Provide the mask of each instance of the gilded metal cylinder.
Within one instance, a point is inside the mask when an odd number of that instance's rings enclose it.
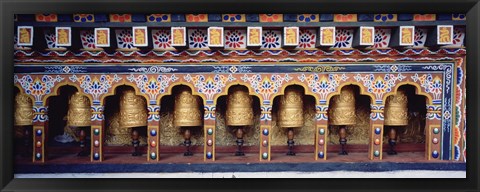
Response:
[[[303,127],[304,123],[303,108],[303,95],[302,90],[296,87],[287,87],[285,91],[284,95],[280,96],[280,99],[278,111],[278,123],[279,127],[286,128],[298,128]]]
[[[201,126],[203,120],[200,109],[200,100],[198,96],[193,95],[188,87],[182,87],[175,96],[174,111],[174,119],[173,121],[175,126]]]
[[[148,117],[146,107],[146,103],[144,99],[140,96],[136,95],[134,90],[127,90],[122,93],[120,100],[120,127],[123,128],[139,127],[143,126],[147,126],[147,119]]]
[[[236,86],[231,88],[227,98],[226,121],[226,125],[231,126],[242,126],[253,125],[253,110],[252,106],[253,100],[247,91],[240,86]]]
[[[403,90],[398,90],[396,94],[388,97],[386,101],[385,106],[384,125],[393,126],[404,126],[408,125],[408,98],[406,92]]]
[[[331,104],[329,110],[329,125],[356,125],[355,98],[355,94],[354,90],[352,86],[347,86],[342,89],[340,95],[332,97]]]
[[[20,94],[17,94],[15,98],[14,125],[17,126],[22,126],[33,125],[33,114],[34,116],[33,109],[33,104],[31,99],[28,95],[19,93]]]
[[[90,102],[87,96],[83,95],[78,92],[76,92],[76,93],[72,95],[69,101],[68,115],[68,119],[67,122],[69,126],[74,127],[81,127],[90,126],[91,124],[91,117],[92,115]]]

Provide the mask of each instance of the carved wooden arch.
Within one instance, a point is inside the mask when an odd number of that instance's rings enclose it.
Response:
[[[405,81],[407,82],[401,82],[395,85],[392,92],[387,93],[383,96],[382,100],[382,104],[385,104],[388,97],[392,95],[395,95],[400,87],[406,85],[410,85],[414,87],[415,87],[415,94],[425,96],[427,99],[427,105],[432,105],[433,103],[432,95],[427,93],[423,92],[421,87],[418,83],[410,81]]]
[[[142,96],[145,100],[148,107],[148,103],[149,99],[147,95],[141,93],[139,89],[135,84],[131,83],[121,82],[117,82],[119,83],[114,83],[111,88],[108,92],[104,94],[99,97],[100,105],[104,106],[104,101],[107,97],[111,96],[116,95],[116,89],[120,86],[128,86],[133,88],[135,92],[136,95],[138,95]]]
[[[161,104],[161,100],[162,100],[164,96],[171,95],[172,95],[172,91],[174,87],[182,85],[189,87],[191,90],[192,95],[199,96],[202,100],[203,105],[204,104],[205,107],[206,103],[206,98],[204,94],[198,93],[198,91],[196,91],[195,87],[192,83],[184,82],[180,81],[182,82],[176,82],[169,84],[169,85],[166,89],[165,93],[161,94],[158,95],[156,99],[157,104]]]
[[[300,86],[305,90],[303,92],[305,96],[312,96],[315,100],[315,106],[319,101],[318,94],[313,93],[308,87],[307,83],[294,80],[294,81],[282,84],[280,88],[279,86],[279,90],[276,94],[272,94],[269,99],[270,99],[270,103],[272,103],[272,105],[275,98],[275,97],[279,96],[284,95],[286,87],[293,86],[295,85]]]
[[[260,105],[265,98],[254,91],[252,87],[251,88],[251,84],[237,80],[237,81],[232,82],[225,84],[227,85],[223,88],[222,92],[215,94],[212,99],[213,99],[213,104],[216,105],[217,105],[217,101],[219,97],[223,96],[228,95],[228,91],[232,86],[239,85],[244,86],[248,89],[249,95],[254,96],[256,96],[260,101]]]
[[[375,103],[375,97],[373,94],[366,91],[365,90],[366,88],[361,83],[357,82],[346,82],[337,87],[337,90],[334,92],[329,93],[326,98],[326,105],[328,106],[332,97],[340,94],[343,87],[351,85],[354,85],[359,87],[359,94],[362,95],[367,96],[370,98],[371,104],[374,103]]]
[[[46,95],[42,98],[44,105],[47,105],[47,99],[53,96],[58,96],[59,94],[59,89],[64,86],[71,86],[75,87],[80,94],[87,97],[91,106],[93,105],[93,99],[92,95],[84,93],[79,85],[75,83],[71,82],[67,80],[63,80],[63,81],[57,84],[52,88],[52,92],[50,94]]]

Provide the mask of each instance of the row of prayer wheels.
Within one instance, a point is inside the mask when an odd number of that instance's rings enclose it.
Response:
[[[240,156],[245,155],[242,151],[243,139],[243,128],[254,124],[253,100],[246,87],[242,86],[233,86],[229,91],[227,98],[226,121],[226,125],[238,128],[236,132],[238,150],[235,155]],[[190,128],[195,127],[201,127],[203,124],[203,117],[200,106],[202,100],[197,96],[193,95],[190,89],[186,86],[180,86],[174,93],[174,126],[187,128],[184,134],[184,143],[187,148],[186,156],[192,155],[188,147],[191,145],[190,136]],[[296,155],[292,150],[294,143],[293,138],[294,134],[293,129],[303,127],[304,123],[304,111],[303,104],[304,94],[301,87],[290,86],[285,89],[284,95],[280,96],[279,101],[277,121],[279,127],[288,129],[287,137],[288,137],[287,143],[289,147],[288,155]],[[135,149],[133,155],[140,155],[137,149],[139,145],[138,132],[135,128],[147,126],[147,118],[148,113],[145,99],[135,94],[135,91],[130,89],[122,92],[120,96],[120,128],[132,128],[132,143]],[[346,86],[341,90],[340,95],[333,97],[329,111],[329,125],[340,126],[339,132],[340,140],[342,147],[340,154],[347,154],[343,147],[346,145],[346,125],[356,125],[355,98],[355,90],[353,86]],[[396,95],[391,96],[387,98],[385,107],[384,122],[384,126],[404,126],[408,125],[408,118],[407,95],[404,90],[398,90]],[[92,113],[88,97],[77,92],[70,97],[67,122],[69,127],[87,127],[91,125],[91,117]],[[33,114],[32,107],[32,100],[25,94],[17,94],[15,101],[15,126],[25,126],[32,125]],[[390,129],[389,138],[389,142],[392,147],[388,154],[395,154],[393,147],[395,144],[395,129]]]

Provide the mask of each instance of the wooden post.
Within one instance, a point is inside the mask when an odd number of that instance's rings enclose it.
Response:
[[[316,105],[316,119],[315,148],[314,159],[316,160],[320,159],[323,160],[327,160],[327,156],[328,126],[328,105]]]
[[[264,100],[261,106],[260,137],[260,145],[259,160],[262,161],[270,161],[271,159],[271,141],[272,127],[271,123],[272,119],[271,113],[272,107],[269,100]]]
[[[384,105],[382,104],[371,104],[370,123],[370,132],[369,153],[369,159],[372,160],[382,160],[383,150],[383,143],[384,121]]]
[[[216,114],[215,106],[213,102],[208,102],[208,99],[207,101],[207,105],[205,105],[204,110],[205,108],[204,121],[204,156],[204,161],[215,161],[215,135],[216,117],[215,112]]]
[[[428,160],[435,160],[441,158],[441,152],[442,132],[443,134],[441,123],[442,125],[441,119],[442,115],[441,105],[427,105],[426,121],[425,128],[425,144],[426,142],[425,158]]]
[[[159,140],[160,110],[160,105],[152,104],[148,106],[149,114],[148,118],[147,139],[148,148],[147,161],[159,161]]]
[[[36,105],[34,107],[36,112],[33,114],[35,115],[33,123],[33,155],[32,162],[35,163],[44,163],[45,161],[45,140],[46,142],[45,135],[47,134],[48,124],[48,107],[43,105],[43,102],[42,104]]]
[[[104,117],[104,106],[100,105],[93,105],[92,108],[92,115],[91,136],[91,153],[90,157],[92,162],[102,162],[104,158],[103,151],[102,147],[103,147],[104,130],[105,126]]]

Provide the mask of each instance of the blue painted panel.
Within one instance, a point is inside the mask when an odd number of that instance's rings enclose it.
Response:
[[[452,14],[436,14],[436,20],[443,21],[448,20],[452,20]]]
[[[107,14],[94,14],[95,23],[96,22],[106,22],[108,21],[108,17]]]
[[[73,22],[73,15],[71,14],[58,14],[58,21],[61,22]]]
[[[132,14],[132,22],[146,22],[146,16],[143,14]]]
[[[328,22],[333,21],[333,16],[334,18],[333,14],[320,14],[320,21],[323,22]]]
[[[185,16],[184,14],[171,14],[171,22],[184,22],[186,21]]]
[[[398,14],[397,16],[397,20],[400,21],[412,21],[413,19],[413,14]]]
[[[221,22],[222,20],[221,14],[208,14],[208,21],[211,22]]]
[[[284,22],[296,22],[297,20],[297,14],[283,14],[283,18]]]
[[[259,15],[257,14],[246,14],[246,22],[259,22]]]
[[[358,14],[357,16],[357,20],[360,21],[373,21],[374,15],[375,14]]]

